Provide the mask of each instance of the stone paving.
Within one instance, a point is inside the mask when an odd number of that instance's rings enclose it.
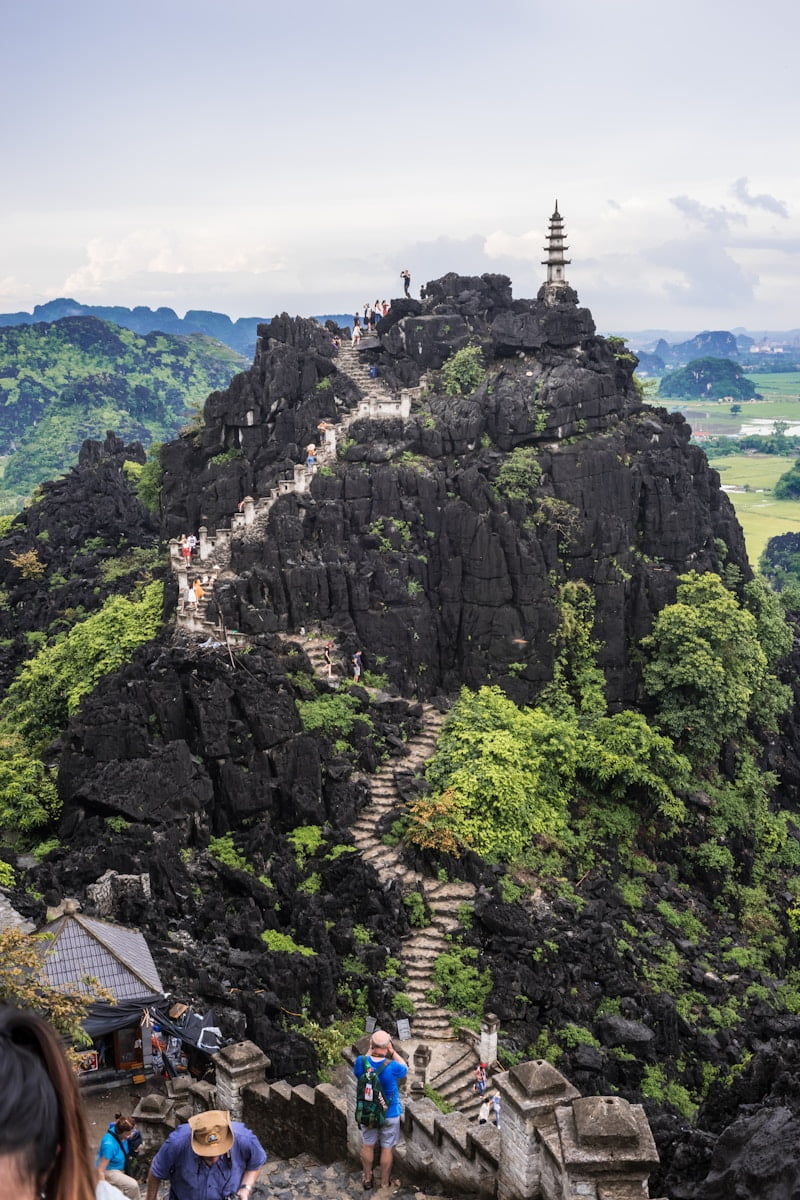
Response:
[[[259,1183],[253,1194],[253,1200],[331,1200],[346,1196],[378,1197],[382,1200],[392,1196],[396,1200],[425,1200],[429,1197],[453,1196],[458,1200],[468,1200],[462,1193],[446,1193],[442,1187],[426,1180],[426,1191],[419,1190],[414,1184],[405,1182],[385,1190],[376,1187],[364,1193],[360,1169],[352,1162],[339,1162],[323,1166],[309,1156],[302,1155],[288,1160],[270,1159],[259,1176]]]

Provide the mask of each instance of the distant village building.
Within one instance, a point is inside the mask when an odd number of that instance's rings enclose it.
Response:
[[[564,236],[563,219],[558,210],[558,203],[556,199],[554,211],[549,222],[548,244],[543,248],[547,253],[547,258],[541,264],[547,266],[547,274],[544,298],[546,303],[553,304],[558,303],[560,299],[560,293],[569,286],[565,275],[565,266],[570,264],[571,260],[565,258],[565,252],[569,248],[564,242]]]

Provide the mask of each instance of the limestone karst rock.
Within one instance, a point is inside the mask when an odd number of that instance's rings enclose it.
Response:
[[[591,315],[565,287],[557,304],[513,298],[507,276],[461,277],[452,273],[425,286],[423,301],[396,301],[361,356],[375,365],[388,391],[423,385],[406,420],[358,419],[350,425],[338,465],[317,473],[309,495],[288,494],[275,505],[262,538],[234,539],[230,576],[217,596],[228,625],[249,633],[289,631],[316,621],[329,622],[382,660],[393,684],[422,696],[503,678],[516,700],[532,700],[552,670],[557,584],[567,578],[586,580],[597,598],[596,630],[611,703],[634,702],[639,682],[628,653],[650,629],[654,613],[674,597],[675,577],[683,571],[717,569],[723,559],[750,573],[735,513],[681,415],[645,406],[631,376],[635,359],[595,336]],[[164,509],[171,535],[190,527],[225,528],[242,495],[262,496],[301,459],[321,420],[335,422],[351,414],[359,396],[319,325],[284,315],[262,329],[254,366],[206,402],[204,429],[165,448]],[[464,395],[449,393],[439,370],[455,350],[479,345],[485,369],[481,383]],[[523,447],[535,455],[539,477],[524,500],[506,497],[497,477],[508,454]]]

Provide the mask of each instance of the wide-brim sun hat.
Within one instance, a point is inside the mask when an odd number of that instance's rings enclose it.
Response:
[[[231,1149],[234,1139],[229,1112],[221,1110],[210,1110],[191,1117],[188,1122],[192,1131],[191,1146],[194,1153],[202,1157],[208,1157],[224,1155]]]

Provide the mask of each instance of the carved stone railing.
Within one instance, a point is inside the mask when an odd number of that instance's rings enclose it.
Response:
[[[644,1109],[619,1097],[582,1096],[554,1066],[544,1060],[531,1060],[493,1077],[493,1084],[500,1097],[500,1125],[478,1125],[459,1112],[443,1113],[414,1086],[404,1101],[401,1144],[396,1149],[397,1164],[419,1180],[436,1179],[449,1188],[505,1200],[627,1200],[648,1198],[648,1176],[659,1160]],[[305,1152],[326,1163],[348,1156],[358,1161],[362,1138],[354,1120],[355,1080],[350,1069],[344,1091],[329,1084],[293,1087],[284,1081],[265,1083],[270,1060],[251,1042],[226,1047],[215,1056],[216,1086],[177,1080],[171,1085],[172,1096],[145,1096],[134,1112],[147,1149],[157,1147],[178,1122],[203,1109],[226,1108],[257,1134],[267,1149],[286,1159]],[[350,1066],[361,1048],[360,1044],[344,1055]]]

